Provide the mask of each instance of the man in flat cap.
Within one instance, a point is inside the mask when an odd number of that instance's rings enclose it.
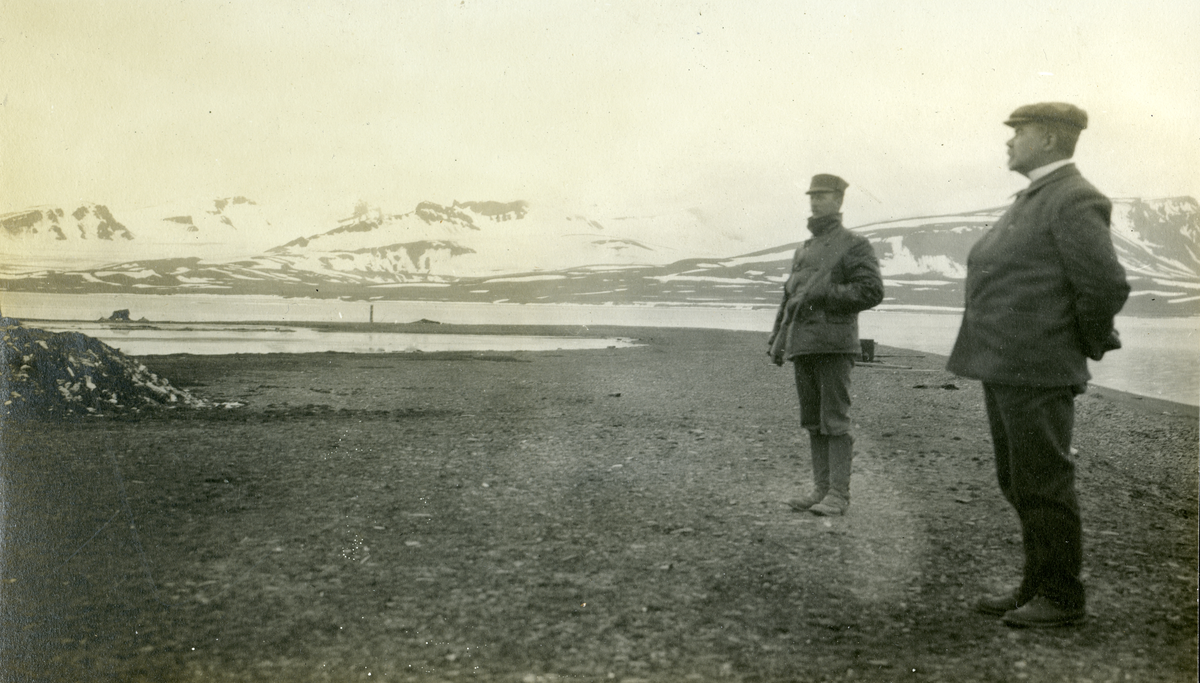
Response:
[[[976,606],[979,612],[1002,617],[1007,625],[1021,627],[1046,627],[1073,624],[1085,618],[1085,592],[1080,577],[1082,559],[1081,526],[1071,451],[1075,396],[1083,392],[1090,377],[1086,362],[1120,346],[1112,321],[1131,291],[1110,238],[1111,202],[1082,177],[1071,160],[1079,133],[1088,126],[1086,112],[1070,104],[1044,103],[1019,107],[1005,123],[1015,131],[1008,145],[1008,167],[1031,180],[996,224],[971,249],[967,264],[964,318],[947,367],[957,375],[982,380],[1000,490],[1016,511],[1021,526],[1025,558],[1023,580],[1012,593],[980,599]]]
[[[842,224],[841,206],[848,183],[834,175],[820,174],[813,177],[808,192],[812,214],[807,227],[813,236],[796,249],[769,343],[772,360],[778,365],[792,360],[800,405],[801,427],[809,432],[814,486],[809,496],[787,502],[792,509],[830,516],[844,515],[850,500],[850,479],[853,441],[850,432],[850,373],[855,358],[861,354],[856,314],[879,304],[883,297],[883,287],[877,258],[868,240],[847,230]]]

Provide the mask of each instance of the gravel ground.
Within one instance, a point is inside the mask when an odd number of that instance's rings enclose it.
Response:
[[[1022,556],[1017,523],[995,485],[979,385],[947,374],[939,357],[883,347],[879,364],[854,370],[856,441],[852,510],[842,519],[790,512],[783,502],[807,487],[807,437],[800,430],[790,371],[770,365],[761,333],[620,328],[588,330],[596,336],[635,336],[646,345],[634,349],[562,352],[169,356],[140,358],[152,371],[211,404],[243,402],[243,407],[176,410],[3,424],[0,681],[824,681],[1197,681],[1197,409],[1098,389],[1078,399],[1076,434],[1091,617],[1080,627],[1046,631],[1013,630],[968,609],[975,596],[1014,585]]]

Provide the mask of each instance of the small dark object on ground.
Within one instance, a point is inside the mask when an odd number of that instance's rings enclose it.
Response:
[[[872,339],[860,339],[861,353],[861,360],[864,362],[874,362],[875,358],[875,341]]]

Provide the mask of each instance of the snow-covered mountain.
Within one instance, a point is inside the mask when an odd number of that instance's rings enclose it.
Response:
[[[83,255],[88,254],[116,257],[128,253],[128,244],[135,239],[129,229],[115,218],[106,206],[85,202],[69,210],[59,207],[37,207],[23,211],[0,215],[0,257],[9,267],[57,263],[83,265],[94,261],[94,257]]]
[[[264,232],[269,239],[271,223],[257,203],[243,196],[234,196],[203,203],[163,205],[139,209],[128,213],[127,218],[132,228],[140,239],[164,245],[171,245],[189,255],[196,256],[195,250],[223,251],[245,249],[244,243],[251,242],[258,249],[262,248]],[[172,256],[181,255],[177,250]]]
[[[1200,251],[1197,246],[1200,235],[1200,204],[1190,196],[1148,200],[1133,198],[1113,200],[1112,235],[1115,248],[1133,289],[1126,311],[1157,311],[1162,314],[1191,314],[1200,311]],[[914,301],[920,300],[937,305],[961,305],[967,255],[971,247],[1001,215],[1005,206],[973,213],[880,223],[856,228],[876,245],[889,299]]]
[[[137,259],[158,259],[188,256],[212,259],[228,259],[258,253],[272,245],[262,239],[270,236],[270,224],[259,206],[250,199],[238,196],[202,202],[157,206],[119,212],[116,216],[105,204],[82,203],[74,208],[42,207],[0,215],[0,255],[9,273],[21,270],[90,268]]]
[[[0,288],[27,291],[162,293],[195,292],[388,299],[545,303],[549,302],[775,306],[798,242],[747,252],[734,234],[698,239],[715,232],[697,212],[596,218],[514,202],[421,203],[410,213],[392,214],[363,205],[333,228],[244,258],[218,261],[185,254],[169,259],[134,259],[99,268],[44,270],[0,278]],[[1137,315],[1200,315],[1200,204],[1190,197],[1114,200],[1112,238],[1134,289],[1125,311]],[[853,228],[874,244],[885,280],[885,307],[961,308],[967,255],[971,247],[1002,214],[1004,206],[959,214],[888,221]],[[174,229],[191,229],[181,220]],[[192,216],[197,231],[205,230]]]
[[[106,206],[93,204],[82,204],[67,215],[64,209],[56,207],[41,207],[0,216],[0,225],[8,239],[26,241],[32,244],[45,244],[65,242],[75,245],[86,242],[91,243],[134,239],[127,228],[116,220]]]
[[[1140,315],[1200,315],[1200,263],[1197,246],[1200,235],[1200,204],[1190,196],[1152,200],[1118,199],[1113,201],[1112,232],[1114,244],[1133,290],[1124,311]],[[870,224],[853,228],[873,243],[885,282],[884,307],[958,307],[962,305],[967,256],[972,246],[1000,218],[1006,206],[959,214],[914,218]],[[674,293],[684,293],[694,301],[717,300],[735,295],[745,302],[777,301],[789,269],[792,254],[799,242],[732,258],[686,263],[671,272],[649,275],[658,281],[675,286]],[[763,297],[763,282],[771,283],[770,296]]]
[[[745,247],[735,239],[720,234],[695,211],[602,219],[545,207],[532,207],[526,202],[454,202],[449,207],[425,201],[406,214],[388,214],[377,208],[361,206],[333,230],[289,242],[266,253],[298,269],[359,274],[366,279],[393,278],[399,281],[428,278],[458,278],[527,271],[551,271],[596,264],[642,265],[667,263],[691,256],[721,254]]]
[[[1200,210],[1195,199],[1188,197],[1173,198],[1147,201],[1138,199],[1119,200],[1114,206],[1113,231],[1117,248],[1123,252],[1123,258],[1140,269],[1143,265],[1158,275],[1166,277],[1193,277],[1200,271],[1200,222],[1197,218]]]

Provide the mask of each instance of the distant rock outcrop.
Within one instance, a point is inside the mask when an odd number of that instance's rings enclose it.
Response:
[[[212,200],[135,208],[119,207],[112,210],[101,204],[89,203],[36,207],[19,212],[0,214],[0,257],[7,265],[30,264],[33,270],[96,267],[125,263],[136,260],[173,258],[178,256],[211,258],[221,260],[238,258],[259,253],[275,243],[270,223],[261,207],[247,197],[235,196]]]
[[[88,203],[80,205],[68,215],[62,208],[54,207],[29,210],[0,216],[0,228],[8,239],[17,240],[24,244],[48,242],[55,243],[132,241],[135,237],[126,226],[116,220],[106,206]]]

